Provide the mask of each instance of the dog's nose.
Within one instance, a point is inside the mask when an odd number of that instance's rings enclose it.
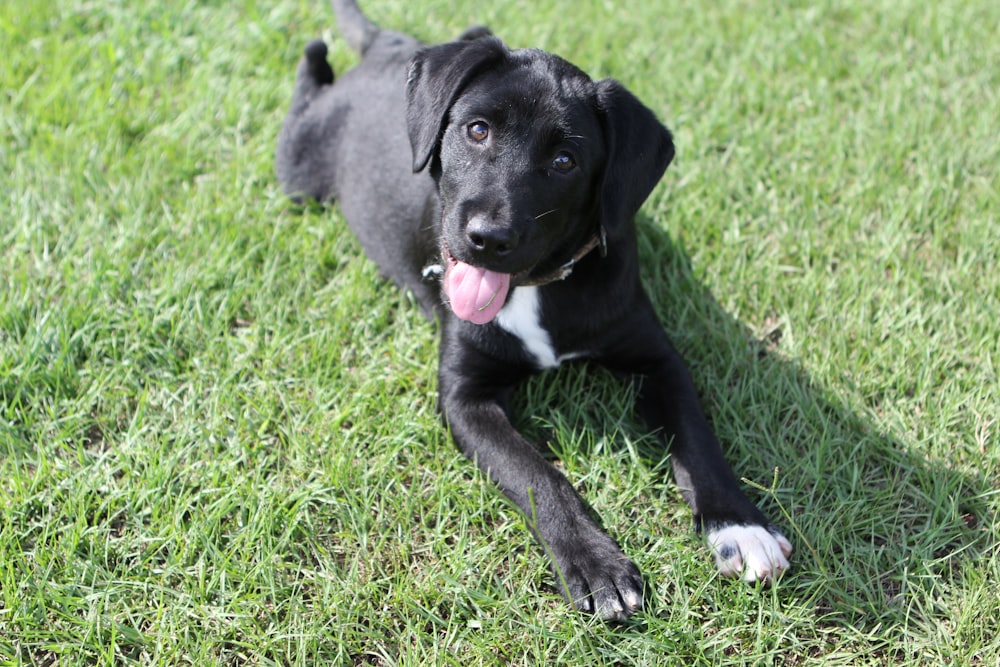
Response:
[[[517,232],[509,228],[495,223],[483,216],[475,216],[469,222],[466,228],[466,237],[469,248],[475,254],[485,258],[493,257],[497,258],[507,256],[518,246],[519,236]]]

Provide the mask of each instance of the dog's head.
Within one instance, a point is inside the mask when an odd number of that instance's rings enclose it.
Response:
[[[631,231],[631,220],[662,175],[674,154],[671,135],[652,113],[619,83],[612,80],[594,81],[576,67],[558,57],[538,50],[509,50],[498,39],[486,38],[424,48],[412,61],[407,86],[407,119],[415,172],[428,168],[438,184],[442,205],[442,249],[447,266],[443,289],[458,317],[482,324],[495,318],[512,286],[551,272],[569,260],[597,234],[602,242],[614,243]]]

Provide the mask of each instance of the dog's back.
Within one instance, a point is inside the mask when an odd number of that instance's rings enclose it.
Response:
[[[287,193],[295,197],[309,197],[321,201],[340,199],[344,193],[354,188],[339,186],[342,179],[350,177],[352,166],[381,164],[387,168],[385,156],[398,154],[408,143],[404,116],[406,69],[411,58],[421,45],[417,40],[399,33],[379,30],[359,13],[353,3],[335,2],[335,7],[352,6],[356,11],[339,11],[337,16],[349,20],[359,16],[363,24],[348,23],[345,29],[348,43],[362,54],[362,60],[355,68],[337,77],[327,62],[327,47],[321,40],[308,44],[298,67],[292,103],[279,137],[276,159],[277,174]]]
[[[310,42],[298,67],[292,103],[279,137],[276,158],[277,175],[286,192],[295,199],[310,198],[322,202],[335,200],[367,253],[389,277],[416,294],[430,317],[427,304],[438,301],[436,286],[422,282],[419,275],[427,259],[438,252],[432,235],[421,236],[425,220],[413,220],[415,211],[425,210],[425,219],[436,214],[433,181],[426,172],[415,174],[411,165],[405,113],[407,65],[423,44],[409,36],[378,28],[362,15],[353,2],[335,1],[334,7],[347,43],[363,55],[359,65],[339,76],[327,64],[327,46],[321,41]],[[400,220],[410,220],[413,224],[401,225]]]

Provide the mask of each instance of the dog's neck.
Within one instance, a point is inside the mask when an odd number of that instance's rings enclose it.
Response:
[[[601,258],[607,256],[607,247],[606,234],[602,224],[598,231],[594,233],[582,247],[575,253],[571,259],[554,270],[535,278],[531,278],[523,282],[517,281],[517,286],[541,286],[566,279],[572,272],[578,262],[595,249],[599,247]]]

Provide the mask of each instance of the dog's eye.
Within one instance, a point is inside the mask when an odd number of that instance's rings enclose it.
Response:
[[[574,158],[568,152],[559,152],[552,161],[552,168],[561,173],[566,173],[572,170],[576,165]]]
[[[485,123],[481,121],[477,121],[467,125],[467,136],[476,143],[484,143],[489,136],[489,126]]]

